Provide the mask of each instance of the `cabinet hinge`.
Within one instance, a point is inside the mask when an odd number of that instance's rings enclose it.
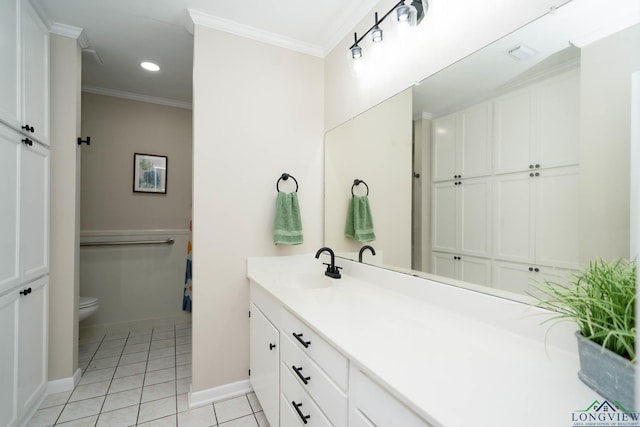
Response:
[[[249,368],[248,373],[249,377],[251,375],[251,371]]]
[[[248,316],[250,319],[251,315],[251,311],[250,310]]]

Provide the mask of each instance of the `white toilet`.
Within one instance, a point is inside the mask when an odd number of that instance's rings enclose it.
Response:
[[[93,314],[98,310],[99,306],[98,302],[98,298],[94,297],[80,297],[79,302],[79,322],[85,319]]]

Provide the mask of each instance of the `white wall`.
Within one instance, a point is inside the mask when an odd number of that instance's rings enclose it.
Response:
[[[325,139],[325,244],[338,252],[357,252],[365,244],[348,238],[344,235],[347,211],[354,179],[363,179],[370,189],[369,198],[376,239],[368,244],[380,251],[384,248],[382,263],[411,269],[411,200],[412,124],[411,120],[412,96],[411,90],[407,90],[328,132]],[[363,195],[366,189],[361,185],[354,189],[354,194]]]
[[[549,11],[549,7],[562,5],[567,0],[490,0],[480,1],[458,0],[432,0],[427,15],[421,24],[408,32],[400,33],[391,15],[383,24],[384,42],[374,46],[368,37],[362,44],[363,57],[359,64],[352,60],[348,48],[353,42],[353,31],[361,34],[372,25],[373,11],[329,53],[325,59],[325,119],[326,129],[331,129],[371,107],[408,87]],[[393,0],[381,0],[373,10],[384,13],[397,2]]]
[[[248,378],[249,359],[248,308],[248,280],[246,276],[246,258],[253,256],[284,255],[315,251],[322,245],[323,227],[323,63],[321,59],[225,33],[196,24],[194,33],[193,210],[194,225],[193,269],[194,304],[193,313],[193,392],[201,391]],[[277,180],[284,171],[292,174],[298,181],[304,239],[304,245],[290,247],[273,245],[272,234]]]
[[[581,169],[590,172],[580,174],[581,197],[580,214],[581,240],[581,265],[588,265],[589,261],[599,257],[611,260],[622,257],[629,258],[630,214],[630,164],[629,160],[631,129],[631,73],[640,69],[640,25],[636,25],[585,47],[581,51],[580,163]]]
[[[49,316],[49,379],[53,380],[71,377],[78,365],[78,337],[77,304],[79,280],[79,254],[78,247],[80,216],[79,208],[80,156],[76,138],[80,133],[80,113],[81,51],[76,39],[52,34],[50,38],[51,124],[51,139],[50,156],[51,162],[50,263]]]

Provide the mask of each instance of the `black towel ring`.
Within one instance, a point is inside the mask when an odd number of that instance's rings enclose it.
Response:
[[[283,173],[276,183],[276,188],[278,192],[280,192],[279,188],[279,184],[280,180],[284,180],[285,181],[289,179],[290,178],[292,178],[296,185],[295,193],[296,192],[298,192],[298,183],[296,179],[291,175],[287,173]]]
[[[360,184],[364,184],[367,190],[366,195],[367,197],[369,194],[369,188],[365,181],[359,179],[355,179],[351,189],[352,196],[355,196],[354,191],[354,187]]]

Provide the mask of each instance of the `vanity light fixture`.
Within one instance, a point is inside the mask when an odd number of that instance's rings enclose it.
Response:
[[[141,62],[140,65],[144,70],[155,72],[160,70],[160,67],[156,64],[152,62],[144,61],[146,62]]]
[[[416,25],[421,22],[428,9],[428,0],[400,0],[384,15],[379,19],[376,11],[374,25],[367,30],[359,39],[354,32],[354,43],[349,47],[353,59],[358,59],[362,57],[362,49],[358,44],[371,32],[373,42],[378,43],[383,41],[383,31],[379,26],[392,12],[396,11],[397,18],[399,22],[408,24],[412,26]]]

